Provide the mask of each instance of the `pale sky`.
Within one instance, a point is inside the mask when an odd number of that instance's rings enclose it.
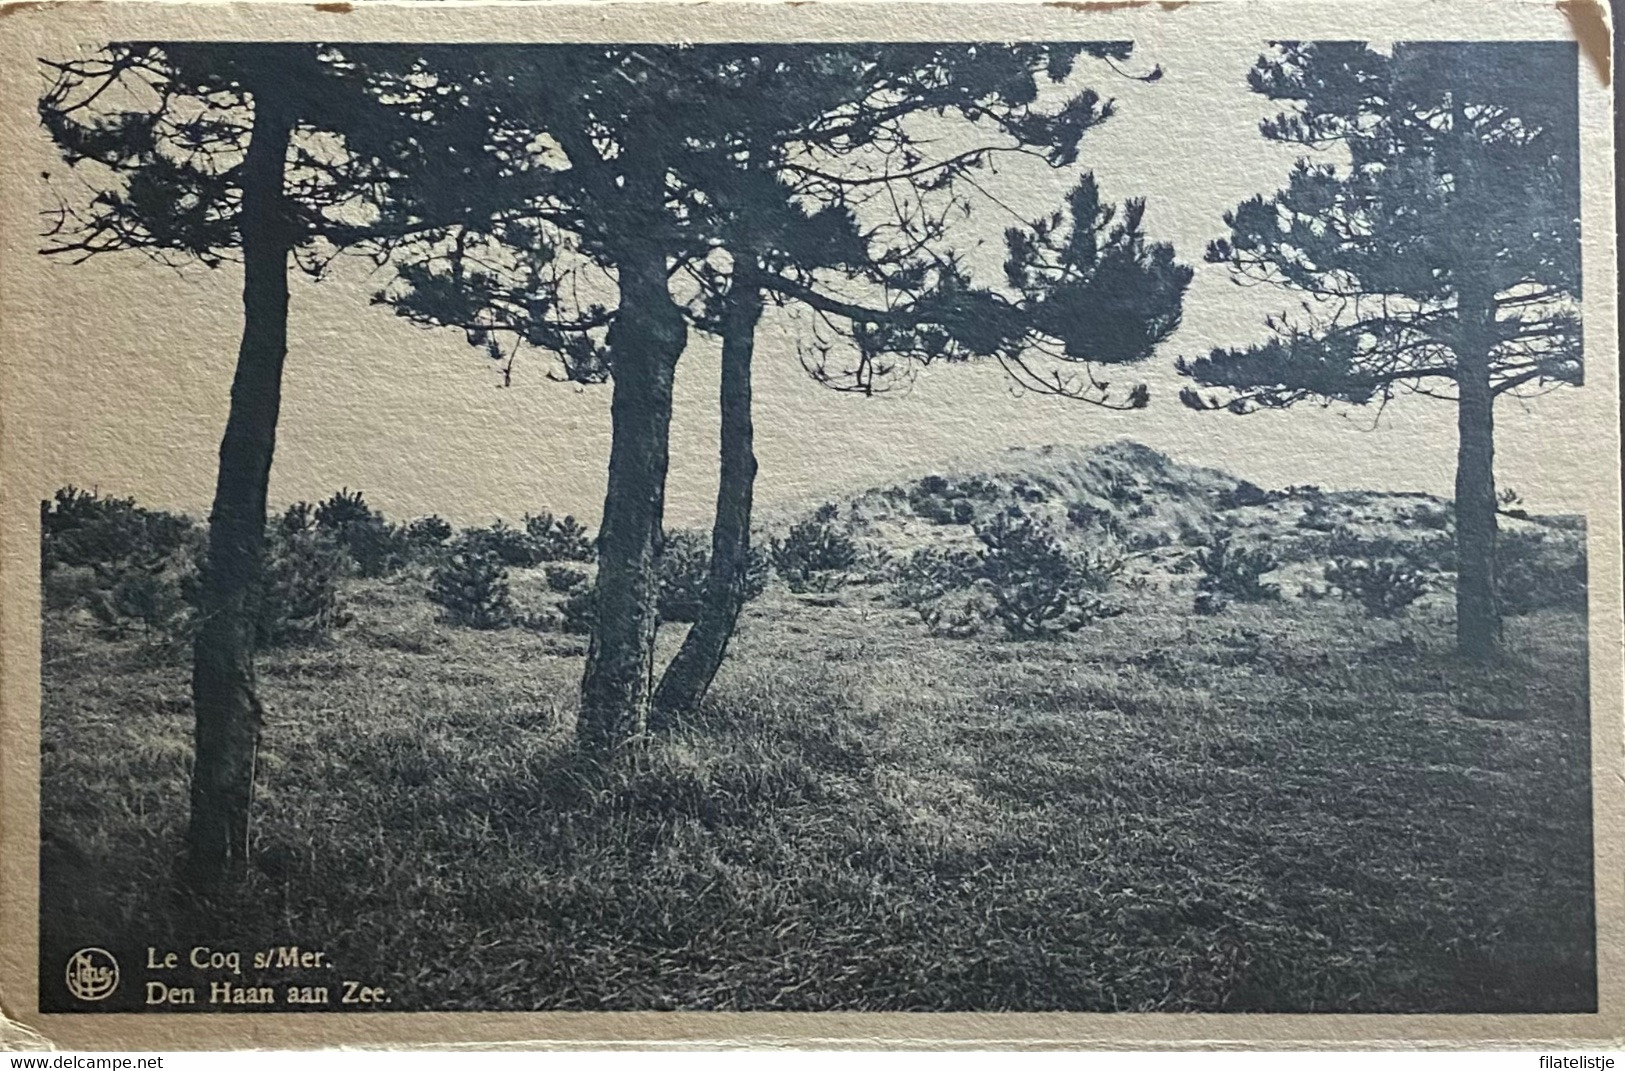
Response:
[[[770,312],[759,337],[756,362],[759,501],[765,508],[790,506],[950,465],[994,464],[1005,446],[1136,439],[1183,461],[1218,466],[1268,487],[1299,483],[1450,494],[1454,467],[1454,411],[1447,403],[1412,397],[1390,407],[1375,431],[1373,410],[1314,407],[1242,417],[1190,413],[1178,403],[1173,358],[1259,339],[1264,315],[1295,304],[1288,293],[1232,285],[1227,269],[1200,262],[1206,242],[1225,233],[1221,215],[1241,200],[1279,186],[1297,153],[1263,141],[1256,124],[1274,109],[1246,89],[1244,75],[1257,54],[1175,39],[1142,42],[1130,70],[1162,64],[1164,79],[1144,85],[1084,60],[1086,81],[1118,102],[1118,116],[1084,138],[1081,166],[1094,170],[1106,198],[1147,197],[1146,230],[1197,268],[1180,331],[1144,367],[1110,370],[1116,382],[1149,381],[1151,408],[1124,414],[1037,395],[1017,396],[996,366],[925,369],[908,392],[870,399],[828,392],[809,381],[794,356],[808,320]],[[356,487],[394,519],[435,512],[464,523],[547,508],[595,522],[600,512],[609,439],[609,387],[584,388],[548,381],[540,358],[521,359],[506,390],[490,362],[454,333],[416,329],[366,300],[387,278],[353,262],[323,283],[294,278],[283,414],[272,482],[273,505]],[[200,515],[207,513],[240,323],[240,273],[233,267],[173,271],[124,253],[80,265],[40,263],[37,313],[63,308],[100,311],[52,322],[50,347],[31,361],[51,463],[40,494],[69,481]],[[1497,411],[1499,482],[1517,488],[1531,508],[1559,509],[1584,498],[1580,459],[1551,446],[1556,425],[1607,420],[1608,400],[1588,388],[1562,391],[1527,406],[1508,400]],[[717,348],[697,334],[680,364],[668,497],[669,525],[707,524],[715,485]],[[999,199],[1033,215],[1054,208],[1074,177],[1012,164],[986,183]],[[1011,217],[989,201],[966,226],[965,241],[996,241]],[[61,170],[42,131],[32,147],[40,167]]]

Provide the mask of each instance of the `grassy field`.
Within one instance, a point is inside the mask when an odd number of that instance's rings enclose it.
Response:
[[[226,902],[189,903],[172,892],[190,756],[186,666],[135,638],[109,641],[72,614],[47,613],[43,640],[43,1006],[63,1007],[59,963],[83,944],[114,949],[134,979],[146,946],[247,949],[290,943],[328,951],[340,977],[388,987],[391,1008],[1024,1010],[1577,1011],[1595,1008],[1585,630],[1581,615],[1551,609],[1507,621],[1512,660],[1489,674],[1451,659],[1448,606],[1425,600],[1399,620],[1371,619],[1347,601],[1287,599],[1194,617],[1187,594],[1153,586],[1133,596],[1128,612],[1054,641],[942,640],[863,584],[809,600],[774,585],[750,607],[702,718],[672,738],[652,742],[608,785],[583,781],[568,752],[584,641],[554,632],[459,630],[437,622],[419,571],[345,584],[354,622],[321,646],[280,650],[264,659],[265,736],[250,881]],[[669,655],[682,633],[666,627],[660,646]]]

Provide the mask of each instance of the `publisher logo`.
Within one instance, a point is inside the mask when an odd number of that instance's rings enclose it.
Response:
[[[67,989],[72,996],[83,1001],[99,1001],[108,997],[116,990],[119,982],[119,969],[116,959],[108,952],[100,948],[90,947],[75,952],[68,960],[65,976]]]

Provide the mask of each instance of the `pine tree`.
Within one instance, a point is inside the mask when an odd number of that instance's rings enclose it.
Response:
[[[1121,613],[1123,609],[1099,597],[1122,568],[1123,560],[1104,549],[1083,556],[1070,553],[1047,522],[1034,519],[1013,506],[975,528],[983,548],[976,574],[986,583],[993,602],[991,609],[1011,639],[1034,639],[1075,631],[1095,621]]]
[[[195,745],[186,874],[197,885],[244,873],[256,754],[263,714],[254,679],[259,594],[265,583],[266,498],[276,436],[287,335],[290,272],[295,265],[318,275],[336,250],[365,242],[376,246],[418,226],[416,218],[394,217],[387,231],[355,224],[365,205],[406,168],[418,171],[445,155],[445,143],[403,109],[379,107],[370,61],[410,61],[397,50],[347,45],[346,51],[309,44],[114,43],[86,57],[44,63],[54,80],[39,100],[40,119],[78,179],[55,212],[45,253],[77,260],[135,250],[165,264],[242,262],[243,326],[221,448],[193,654]]]
[[[520,343],[555,352],[565,378],[614,384],[612,455],[599,550],[598,615],[583,683],[581,738],[587,750],[602,751],[642,729],[696,703],[716,671],[741,606],[755,471],[750,378],[756,328],[768,303],[805,304],[838,332],[849,366],[833,363],[834,348],[810,346],[801,355],[810,373],[830,387],[872,394],[912,362],[995,358],[1026,387],[1130,408],[1144,403],[1144,393],[1037,367],[1039,352],[1081,365],[1137,361],[1174,328],[1189,271],[1139,233],[1141,205],[1110,206],[1085,177],[1061,212],[1013,232],[1007,276],[999,285],[971,279],[953,247],[949,223],[975,207],[971,176],[1003,152],[1040,156],[1058,169],[1074,164],[1081,136],[1112,115],[1111,103],[1086,89],[1041,106],[1041,85],[1066,81],[1080,55],[1123,60],[1130,45],[561,47],[540,66],[528,52],[442,55],[437,75],[469,100],[497,89],[514,127],[485,151],[506,157],[545,133],[560,148],[550,196],[514,208],[490,228],[458,228],[441,237],[382,299],[419,322],[459,328],[507,367]],[[653,695],[651,657],[673,373],[693,327],[722,337],[722,467],[706,606]],[[985,141],[953,156],[933,158],[911,123],[919,115],[955,116],[981,131]],[[570,303],[573,259],[615,273],[616,299]],[[690,302],[673,297],[671,276],[699,292]]]
[[[513,612],[506,569],[494,553],[466,547],[456,548],[435,570],[430,598],[444,608],[446,619],[454,624],[477,629],[494,629],[506,627],[512,622]]]
[[[1304,297],[1302,316],[1271,318],[1269,341],[1179,362],[1183,373],[1226,394],[1207,398],[1188,388],[1181,397],[1194,408],[1224,407],[1237,414],[1310,400],[1384,405],[1402,391],[1447,398],[1456,405],[1458,448],[1456,480],[1457,646],[1464,657],[1487,660],[1500,642],[1495,573],[1494,404],[1499,398],[1582,383],[1579,261],[1577,55],[1574,43],[1400,43],[1387,54],[1360,43],[1286,43],[1259,60],[1249,76],[1253,90],[1290,108],[1261,126],[1265,138],[1325,153],[1327,160],[1300,159],[1283,190],[1247,201],[1225,217],[1232,235],[1209,246],[1208,261],[1230,265],[1238,282],[1272,283]]]

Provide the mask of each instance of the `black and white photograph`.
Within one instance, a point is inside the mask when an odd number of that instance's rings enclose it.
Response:
[[[40,1013],[751,1012],[1599,1013],[1595,717],[1617,732],[1619,461],[1613,312],[1581,280],[1612,282],[1612,236],[1584,233],[1596,58],[1556,20],[1543,38],[1480,40],[1472,28],[1292,37],[1286,16],[1210,36],[1145,13],[1132,36],[1080,15],[1070,39],[685,40],[678,28],[625,41],[636,4],[599,40],[351,40],[267,33],[264,40],[88,35],[36,49],[5,137],[12,180],[4,307],[31,348],[8,354],[11,502],[39,556],[29,673],[37,682],[37,1006]]]

